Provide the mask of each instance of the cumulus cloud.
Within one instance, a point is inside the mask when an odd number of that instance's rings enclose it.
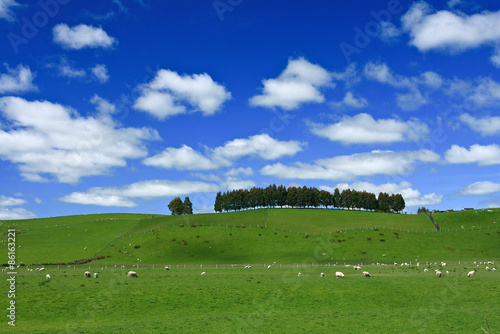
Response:
[[[452,11],[446,10],[436,11],[426,2],[421,1],[413,4],[408,11],[402,18],[403,29],[410,35],[410,44],[414,46],[423,52],[431,50],[443,50],[453,52],[460,52],[470,49],[477,48],[484,45],[497,45],[500,41],[500,11],[493,12],[485,11],[477,14],[467,15],[458,11]],[[450,1],[449,5],[452,7],[459,3],[459,1]]]
[[[255,107],[258,106],[269,108],[279,107],[286,110],[290,110],[295,109],[305,103],[322,103],[325,99],[320,89],[328,86],[333,87],[332,76],[329,72],[320,66],[312,63],[301,57],[297,59],[290,59],[286,68],[276,79],[266,79],[262,81],[263,87],[261,95],[257,95],[250,98],[250,105]]]
[[[465,123],[473,130],[480,133],[484,136],[500,135],[500,116],[487,116],[483,118],[476,118],[466,113],[460,116],[460,120]]]
[[[481,182],[476,182],[472,184],[465,186],[460,192],[461,195],[485,195],[497,192],[500,192],[500,184],[488,181],[483,181]]]
[[[379,38],[383,41],[388,43],[392,42],[397,41],[402,33],[394,24],[388,21],[381,21],[380,24],[380,33]]]
[[[219,190],[219,185],[198,181],[181,181],[159,180],[147,180],[120,187],[96,187],[88,189],[86,192],[75,192],[60,198],[61,201],[70,203],[90,205],[126,207],[134,207],[138,205],[130,199],[149,199],[163,197],[169,197],[187,195],[194,193],[207,192],[215,192]]]
[[[332,106],[336,108],[341,108],[346,107],[351,108],[355,108],[357,109],[366,107],[368,104],[367,100],[362,97],[355,97],[351,92],[347,92],[342,101],[338,102],[332,102],[331,105]]]
[[[141,86],[141,95],[136,101],[134,105],[136,109],[150,113],[160,119],[164,119],[171,116],[188,112],[188,106],[191,112],[201,112],[204,116],[209,116],[213,115],[220,110],[224,102],[231,99],[231,93],[226,90],[224,86],[216,82],[207,74],[180,75],[174,71],[162,69],[157,72],[155,78],[149,83]]]
[[[358,182],[350,184],[346,183],[341,183],[334,187],[321,186],[320,189],[324,189],[332,193],[336,187],[341,191],[345,189],[353,189],[359,191],[366,191],[377,195],[381,192],[392,194],[401,194],[405,201],[405,207],[409,207],[431,205],[435,205],[441,203],[444,195],[433,193],[422,195],[420,191],[413,188],[411,183],[406,181],[398,183],[389,183],[378,185],[367,182]]]
[[[330,125],[310,124],[310,128],[313,133],[319,136],[328,138],[332,141],[338,141],[344,144],[385,144],[408,141],[418,141],[428,135],[429,130],[426,124],[414,118],[406,122],[395,119],[383,119],[375,120],[370,114],[362,113],[352,117],[348,116],[344,116],[340,122]]]
[[[0,101],[0,112],[11,124],[7,127],[0,128],[0,158],[9,161],[18,166],[24,179],[31,181],[48,181],[47,174],[55,177],[59,182],[68,183],[77,183],[81,177],[108,174],[113,167],[123,167],[127,165],[127,159],[141,158],[147,155],[144,141],[159,139],[158,131],[147,128],[123,128],[114,123],[112,119],[99,114],[95,117],[81,117],[74,109],[46,101],[30,101],[17,97],[2,97]]]
[[[217,147],[213,149],[207,148],[205,155],[184,144],[181,148],[166,148],[162,153],[146,159],[142,162],[147,165],[165,168],[169,169],[174,168],[180,170],[211,170],[223,167],[228,167],[232,165],[234,161],[245,156],[255,156],[267,160],[274,160],[286,156],[291,156],[302,150],[303,143],[295,141],[279,141],[270,137],[268,134],[261,134],[252,136],[248,138],[239,138],[225,143],[225,145]]]
[[[69,49],[77,50],[85,48],[110,48],[118,42],[112,37],[111,37],[100,27],[95,27],[82,24],[72,27],[70,27],[66,24],[60,23],[53,28],[53,41],[64,48]]]
[[[450,149],[445,152],[445,159],[448,163],[455,164],[467,164],[476,163],[480,166],[486,166],[491,165],[500,164],[500,148],[497,144],[493,144],[485,146],[476,144],[467,149],[458,145],[453,145]]]
[[[421,92],[422,89],[435,90],[441,87],[443,83],[443,80],[440,75],[434,72],[428,71],[422,73],[418,76],[414,76],[410,77],[396,74],[391,71],[387,64],[383,63],[378,63],[368,62],[364,68],[364,75],[369,79],[400,89],[406,90],[406,93],[398,93],[396,96],[397,104],[402,110],[409,111],[415,110],[428,103],[428,99]]]
[[[290,166],[279,163],[272,165],[267,165],[260,170],[261,174],[278,178],[297,179],[341,180],[350,180],[360,176],[387,175],[401,175],[410,173],[414,168],[416,163],[436,162],[440,159],[439,155],[428,150],[421,150],[417,151],[405,151],[401,152],[385,151],[376,151],[316,160],[313,164],[298,162]]]
[[[6,208],[0,208],[0,219],[3,220],[15,220],[30,219],[37,218],[37,216],[32,212],[22,208],[14,208],[10,209]]]
[[[6,197],[8,196],[1,195],[0,198],[0,207],[11,206],[17,206],[25,204],[26,202],[25,200],[11,197]]]
[[[106,65],[102,64],[96,64],[91,70],[92,75],[95,79],[101,83],[104,83],[108,81],[109,80],[109,76],[108,71]]]
[[[461,80],[456,78],[448,83],[446,91],[448,94],[461,96],[473,106],[479,107],[496,106],[500,101],[500,84],[491,78],[485,77],[480,77],[472,81]]]
[[[33,83],[35,76],[31,71],[29,67],[26,67],[22,65],[18,65],[16,68],[12,69],[5,65],[7,69],[7,73],[0,74],[0,94],[13,93],[22,93],[37,90],[37,87]]]
[[[4,19],[11,22],[16,20],[14,19],[16,19],[15,15],[12,10],[12,8],[19,6],[21,5],[14,0],[0,0],[0,19]]]

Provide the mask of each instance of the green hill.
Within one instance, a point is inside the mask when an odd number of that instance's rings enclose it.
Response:
[[[8,221],[3,224],[17,229],[17,259],[26,264],[67,262],[99,256],[104,258],[98,263],[109,264],[180,264],[277,263],[290,264],[312,261],[319,263],[417,261],[453,261],[483,259],[500,259],[500,231],[495,222],[500,222],[500,210],[489,210],[443,213],[433,216],[445,232],[437,233],[426,215],[401,215],[359,211],[312,209],[259,209],[239,212],[177,216],[130,214],[110,214],[74,216],[15,221]],[[1,243],[5,245],[5,236]]]

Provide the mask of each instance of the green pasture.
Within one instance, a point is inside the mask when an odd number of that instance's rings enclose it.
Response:
[[[497,331],[500,327],[500,298],[499,272],[486,271],[482,265],[474,278],[466,277],[466,273],[475,267],[472,263],[443,267],[437,266],[404,267],[394,266],[363,266],[373,275],[369,279],[349,266],[281,267],[275,266],[268,270],[263,267],[222,269],[174,267],[170,270],[145,268],[132,269],[138,272],[139,278],[126,277],[127,268],[91,269],[99,273],[99,279],[84,278],[83,273],[89,266],[64,267],[48,266],[44,272],[20,270],[17,276],[16,325],[14,330],[5,324],[0,327],[0,332],[35,334],[48,333],[222,333],[473,333],[484,333],[480,327],[486,328],[485,315],[491,327]],[[433,271],[438,268],[451,271],[438,279]],[[342,280],[334,277],[338,269],[346,275]],[[50,280],[45,279],[46,272],[52,276]],[[427,267],[431,270],[425,274],[423,267]],[[319,277],[322,271],[327,277]]]

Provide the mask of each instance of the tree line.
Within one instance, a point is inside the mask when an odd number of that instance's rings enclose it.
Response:
[[[284,206],[294,208],[319,208],[360,209],[372,211],[393,212],[401,212],[405,207],[405,202],[402,194],[394,194],[390,195],[381,191],[377,197],[375,194],[365,191],[360,191],[349,189],[340,190],[335,188],[333,194],[325,190],[319,190],[313,187],[286,187],[282,185],[278,186],[274,184],[264,188],[254,187],[250,189],[241,189],[217,193],[214,206],[215,212],[230,211],[237,211],[256,208],[273,208],[278,207],[283,208]]]

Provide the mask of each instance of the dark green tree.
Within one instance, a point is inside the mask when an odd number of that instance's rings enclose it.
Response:
[[[182,215],[184,211],[184,205],[180,197],[176,197],[169,203],[168,207],[173,215]]]
[[[214,206],[214,211],[217,212],[222,212],[222,195],[220,191],[219,191],[216,196],[216,198]]]
[[[189,198],[190,197],[185,197],[185,199],[183,205],[183,214],[193,214],[193,209],[192,204]]]
[[[384,212],[390,212],[390,201],[389,197],[390,197],[387,193],[381,192],[380,191],[378,198],[378,209]]]

